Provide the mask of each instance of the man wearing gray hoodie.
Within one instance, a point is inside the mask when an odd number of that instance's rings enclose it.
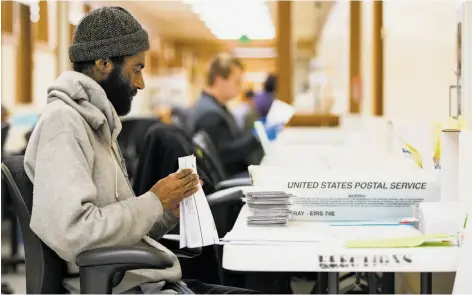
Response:
[[[48,90],[48,103],[32,133],[25,155],[25,170],[34,185],[34,199],[30,226],[40,239],[68,263],[71,271],[77,271],[75,260],[77,255],[84,251],[96,248],[118,245],[139,245],[160,249],[172,257],[174,263],[172,267],[162,270],[145,269],[127,272],[119,284],[115,286],[113,292],[158,293],[163,291],[165,283],[181,280],[181,269],[177,258],[173,253],[157,242],[164,234],[175,227],[179,220],[179,207],[180,201],[196,192],[200,185],[198,176],[190,170],[182,170],[160,180],[146,193],[138,197],[134,196],[116,139],[121,130],[120,116],[130,112],[132,99],[144,86],[142,71],[145,65],[145,53],[149,48],[148,34],[130,13],[119,7],[104,7],[92,11],[81,20],[75,32],[68,54],[75,70],[63,73]],[[197,293],[225,293],[233,291],[221,286],[211,286],[195,281],[186,284]],[[79,292],[79,279],[70,279],[64,282],[66,288],[73,293]],[[246,290],[236,290],[238,294]]]

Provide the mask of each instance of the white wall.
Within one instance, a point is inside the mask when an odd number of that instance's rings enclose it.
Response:
[[[33,57],[33,64],[31,68],[33,72],[33,84],[32,95],[33,105],[30,106],[39,113],[46,103],[47,99],[47,88],[55,81],[55,58],[51,50],[44,48],[40,48],[35,50]],[[13,110],[18,107],[16,103],[16,47],[15,43],[10,41],[2,43],[2,65],[1,69],[2,73],[1,82],[1,99],[3,104],[8,108]]]
[[[44,108],[47,103],[47,90],[52,84],[56,78],[56,72],[55,74],[56,64],[55,66],[56,59],[49,48],[42,48],[40,49],[36,49],[33,56],[34,61],[33,68],[33,103],[39,113]]]
[[[16,86],[15,82],[16,80],[16,67],[15,63],[16,59],[16,52],[11,40],[6,42],[5,37],[2,37],[1,54],[1,101],[3,105],[8,108],[12,108],[15,104]]]
[[[384,5],[384,25],[385,41],[384,45],[385,105],[385,115],[391,117],[412,117],[439,120],[448,116],[448,99],[449,85],[455,84],[456,46],[456,1],[386,1]]]
[[[294,77],[293,94],[296,95],[303,90],[303,85],[308,82],[309,72],[309,58],[304,58],[300,57],[295,59],[294,68]]]
[[[322,96],[331,96],[335,99],[334,112],[339,113],[346,113],[348,110],[349,80],[349,5],[349,1],[339,1],[334,5],[326,21],[321,38],[318,43],[317,54],[320,60],[326,67],[326,71],[328,80],[326,90]]]
[[[47,47],[41,48],[37,48],[33,56],[33,63],[31,67],[33,74],[32,104],[22,105],[16,103],[16,46],[12,39],[6,41],[3,39],[2,47],[1,86],[1,101],[10,111],[12,115],[39,114],[47,102],[47,89],[55,79],[55,59],[52,52]],[[24,135],[32,126],[12,126],[5,146],[6,150],[13,151],[20,151],[25,145]]]
[[[464,117],[467,122],[467,127],[469,130],[472,126],[472,57],[471,53],[472,51],[472,2],[465,1],[459,10],[462,20],[462,89],[463,113]]]
[[[440,120],[448,115],[448,93],[449,85],[455,84],[456,46],[456,1],[407,1],[384,1],[384,112],[387,117],[420,118]],[[328,67],[328,73],[336,104],[336,111],[343,113],[348,111],[349,43],[349,2],[337,2],[328,18],[318,46],[319,57]],[[362,30],[362,86],[363,96],[362,113],[372,115],[372,3],[367,1],[363,3]]]

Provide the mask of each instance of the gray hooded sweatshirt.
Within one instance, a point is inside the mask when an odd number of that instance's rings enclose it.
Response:
[[[34,185],[34,198],[30,228],[39,238],[69,264],[70,271],[77,272],[75,261],[77,255],[84,251],[100,247],[142,245],[159,249],[170,255],[174,262],[173,267],[162,270],[137,270],[127,272],[120,284],[114,288],[113,293],[123,292],[142,283],[167,281],[174,282],[181,278],[181,270],[178,260],[174,254],[156,241],[175,226],[179,221],[170,212],[164,211],[161,203],[155,194],[150,191],[136,198],[128,181],[124,162],[118,147],[116,139],[121,129],[120,120],[104,91],[99,84],[87,76],[77,72],[66,72],[60,76],[48,90],[48,103],[35,127],[26,150],[24,166],[27,174]],[[66,288],[73,293],[79,292],[79,279],[71,279],[64,282]]]

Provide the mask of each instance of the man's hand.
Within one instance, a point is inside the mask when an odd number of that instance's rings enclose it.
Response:
[[[171,210],[171,212],[176,218],[180,218],[180,203],[178,206]],[[204,182],[202,180],[198,180],[200,181],[200,185],[203,186]]]
[[[178,207],[181,201],[186,198],[197,192],[200,186],[200,183],[198,175],[194,173],[192,169],[183,169],[175,173],[171,174],[167,177],[158,181],[151,189],[150,191],[154,193],[160,200],[164,209],[165,210],[169,210],[173,212],[178,211]]]

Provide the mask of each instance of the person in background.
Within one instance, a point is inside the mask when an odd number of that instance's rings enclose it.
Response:
[[[164,269],[149,269],[128,271],[113,289],[113,293],[154,294],[169,291],[169,283],[181,281],[181,268],[176,255],[156,241],[179,223],[179,205],[182,200],[198,191],[201,184],[198,175],[187,169],[173,173],[157,182],[148,192],[136,197],[130,187],[124,162],[116,140],[122,128],[119,116],[130,113],[133,97],[145,87],[142,71],[145,65],[145,56],[150,47],[148,34],[137,20],[126,10],[120,7],[102,7],[92,11],[83,17],[76,28],[69,50],[69,57],[74,70],[62,73],[48,90],[48,102],[33,132],[25,154],[24,166],[27,175],[34,185],[34,199],[30,226],[33,232],[60,257],[68,263],[70,273],[77,272],[76,257],[84,251],[110,246],[136,246],[158,250],[169,255],[173,262],[171,267]],[[187,287],[196,293],[227,293],[231,288],[207,285],[198,281],[185,280]],[[80,293],[79,276],[66,279],[64,286],[70,293]],[[240,290],[234,293],[247,293]]]
[[[267,78],[263,85],[263,91],[259,93],[254,96],[254,102],[256,110],[261,118],[265,118],[269,111],[275,98],[276,86],[276,75],[270,74]]]
[[[227,172],[231,176],[238,176],[243,174],[247,174],[247,167],[251,164],[258,164],[261,159],[262,147],[257,137],[250,131],[242,131],[239,129],[235,119],[227,107],[227,103],[241,92],[241,82],[243,71],[243,66],[240,60],[227,53],[221,53],[211,63],[209,69],[207,79],[207,89],[201,93],[201,95],[197,102],[193,107],[187,122],[189,131],[193,134],[199,131],[203,131],[207,133],[218,151],[220,157]]]
[[[187,108],[177,105],[170,103],[155,103],[152,107],[152,111],[155,117],[156,117],[162,122],[166,124],[173,124],[177,126],[182,128],[186,128],[186,120],[189,112]]]
[[[154,115],[156,117],[162,122],[166,124],[171,124],[172,122],[171,114],[172,110],[170,106],[169,105],[164,103],[153,105],[152,112]]]
[[[232,112],[235,118],[239,128],[244,131],[249,131],[253,130],[254,126],[254,122],[258,120],[258,115],[256,110],[254,106],[254,100],[253,102],[254,92],[251,90],[247,90],[243,95],[241,101],[235,108]]]

